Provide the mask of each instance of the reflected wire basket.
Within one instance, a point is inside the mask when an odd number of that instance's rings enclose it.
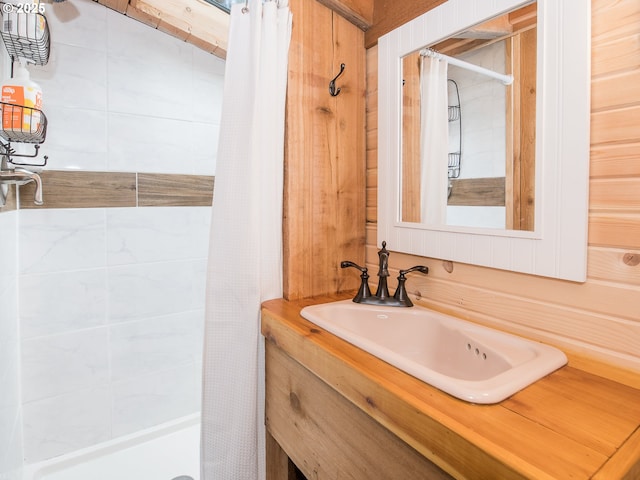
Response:
[[[460,119],[460,105],[449,105],[448,108],[448,121],[451,122],[455,121]]]
[[[460,164],[461,152],[453,152],[448,154],[448,178],[458,178],[460,174]]]

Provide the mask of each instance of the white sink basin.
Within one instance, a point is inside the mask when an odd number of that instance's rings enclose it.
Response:
[[[463,400],[481,404],[497,403],[566,364],[567,359],[564,353],[553,347],[478,325],[417,306],[406,308],[363,305],[348,300],[305,307],[300,314],[313,323],[425,382]]]

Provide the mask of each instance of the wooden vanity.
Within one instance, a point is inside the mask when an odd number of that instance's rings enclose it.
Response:
[[[640,390],[586,371],[569,364],[498,404],[476,405],[459,400],[424,383],[312,324],[299,315],[305,305],[345,299],[342,295],[291,302],[281,299],[264,302],[262,313],[262,332],[266,340],[267,480],[294,480],[293,462],[309,480],[340,479],[382,480],[462,478],[477,479],[563,479],[631,480],[640,478]]]

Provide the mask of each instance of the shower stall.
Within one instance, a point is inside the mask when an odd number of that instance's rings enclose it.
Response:
[[[29,66],[30,78],[41,86],[49,131],[40,151],[50,159],[42,171],[45,207],[36,209],[26,196],[18,208],[11,199],[0,211],[0,379],[3,385],[0,403],[0,479],[5,480],[48,480],[82,478],[134,478],[147,479],[197,478],[205,281],[211,206],[177,202],[172,186],[214,176],[225,61],[90,0],[73,0],[76,18],[65,23],[55,15],[55,5],[45,5],[51,36],[51,55],[46,66]],[[141,202],[141,187],[150,179],[155,189],[150,202]],[[4,53],[2,77],[8,77],[10,62]],[[119,465],[127,472],[112,470]]]

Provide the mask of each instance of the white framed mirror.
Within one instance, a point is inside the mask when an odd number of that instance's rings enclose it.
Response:
[[[590,2],[583,0],[497,0],[482,2],[471,0],[450,0],[379,39],[378,183],[378,243],[386,240],[391,250],[429,257],[575,281],[586,281],[590,104]],[[526,228],[503,226],[470,226],[463,222],[446,220],[447,200],[451,171],[441,156],[421,154],[418,172],[407,174],[402,160],[410,149],[403,124],[406,119],[406,99],[403,95],[408,58],[424,49],[443,45],[445,40],[534,3],[536,16],[534,95],[535,113],[533,178],[535,206],[530,212],[532,219]],[[422,207],[428,215],[409,217],[406,212],[406,199],[416,182],[413,175],[421,175]],[[501,66],[513,74],[515,85],[524,85],[519,71],[503,61]],[[425,144],[424,126],[420,128],[420,146]],[[511,105],[507,109],[507,116],[520,107]],[[507,148],[507,157],[513,154],[513,148]],[[511,100],[514,86],[506,95]]]

